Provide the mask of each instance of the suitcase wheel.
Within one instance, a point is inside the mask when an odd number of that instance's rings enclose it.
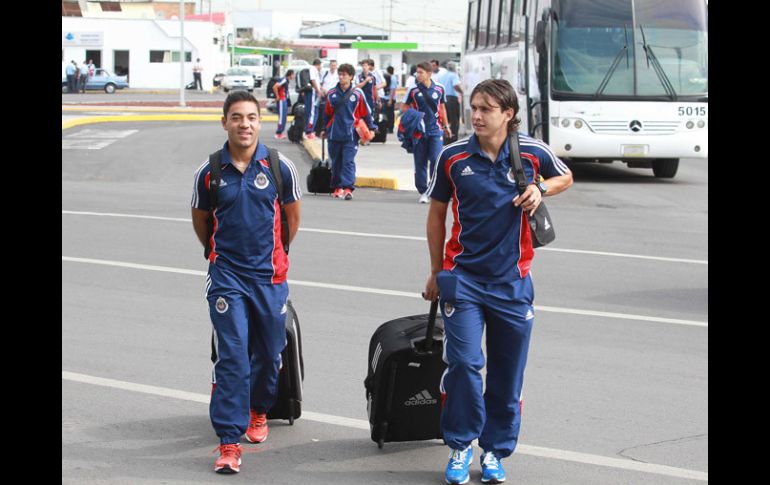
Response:
[[[383,448],[384,444],[384,438],[380,438],[377,442],[378,448],[381,449]]]
[[[289,424],[293,426],[294,420],[295,408],[295,404],[293,399],[289,399],[289,416],[288,421],[289,419]]]
[[[289,424],[292,425],[293,425],[294,421],[294,417],[292,416],[290,416],[289,419]]]

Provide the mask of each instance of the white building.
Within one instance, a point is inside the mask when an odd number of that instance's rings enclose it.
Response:
[[[65,67],[72,59],[79,64],[88,59],[93,59],[96,65],[116,74],[128,72],[130,88],[180,88],[179,52],[180,48],[180,20],[62,17],[62,76],[65,77]],[[227,49],[227,33],[232,31],[232,27],[217,25],[211,22],[185,20],[184,25],[184,48],[185,52],[184,85],[193,81],[192,66],[196,59],[200,57],[203,68],[203,89],[211,88],[214,75],[225,71],[229,65],[229,53]]]

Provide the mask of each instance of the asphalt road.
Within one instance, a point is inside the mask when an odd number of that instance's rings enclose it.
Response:
[[[427,206],[417,204],[413,193],[359,188],[350,202],[307,194],[302,199],[302,228],[291,248],[290,291],[302,325],[306,374],[304,416],[293,424],[272,421],[270,439],[262,445],[246,445],[241,474],[224,478],[212,472],[216,439],[208,419],[210,324],[203,295],[206,265],[188,217],[194,171],[225,139],[217,122],[152,122],[84,126],[63,131],[63,141],[91,129],[80,141],[112,140],[99,150],[62,150],[62,479],[63,483],[329,483],[442,483],[447,451],[440,441],[388,444],[381,451],[368,437],[363,383],[370,335],[382,322],[404,315],[427,312],[427,304],[417,297],[429,271],[424,229]],[[547,201],[557,227],[557,242],[537,251],[533,267],[537,312],[524,388],[524,413],[519,453],[504,461],[510,482],[533,484],[694,483],[708,479],[708,161],[683,160],[675,180],[657,180],[647,171],[618,166],[588,165],[572,167],[577,181],[568,192]],[[311,163],[297,144],[269,140],[296,163],[303,184]],[[471,482],[479,483],[478,458],[472,467]],[[343,234],[339,231],[373,234],[369,236]]]

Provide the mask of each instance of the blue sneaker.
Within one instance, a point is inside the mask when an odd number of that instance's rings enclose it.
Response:
[[[451,484],[464,484],[469,482],[469,467],[472,462],[472,449],[470,444],[468,447],[463,450],[452,450],[449,457],[449,461],[446,469],[445,476],[446,483]]]
[[[489,452],[482,454],[481,459],[482,476],[481,481],[484,483],[489,483],[496,484],[503,483],[506,479],[504,470],[499,460],[493,452]]]

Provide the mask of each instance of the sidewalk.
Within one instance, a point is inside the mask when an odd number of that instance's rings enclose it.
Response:
[[[404,190],[417,192],[414,183],[414,170],[413,155],[408,153],[401,146],[395,133],[387,136],[386,143],[372,143],[366,146],[360,146],[356,158],[356,187],[373,187],[394,190]],[[303,140],[302,144],[313,160],[321,160],[321,139],[314,140]],[[328,150],[325,155],[329,159]]]

